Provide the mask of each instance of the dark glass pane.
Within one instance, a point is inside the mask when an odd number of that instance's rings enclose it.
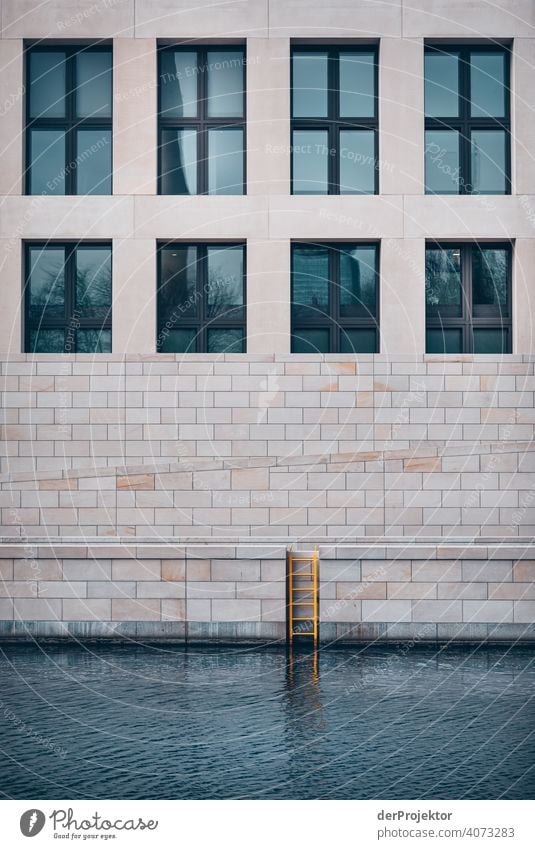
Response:
[[[301,328],[293,330],[292,343],[292,352],[309,354],[320,353],[330,353],[330,333],[328,329],[315,329]]]
[[[340,339],[340,353],[376,353],[376,330],[372,328],[345,328],[341,330]]]
[[[427,193],[450,194],[457,194],[459,190],[459,133],[454,130],[428,130],[425,134],[425,180]]]
[[[472,52],[470,72],[471,102],[470,107],[472,117],[486,117],[491,116],[504,117],[506,113],[506,82],[505,78],[506,62],[505,53],[489,52]]]
[[[163,353],[191,353],[196,351],[196,331],[193,329],[181,329],[165,329],[160,332],[159,337],[159,350]]]
[[[504,314],[508,314],[507,293],[509,253],[506,249],[483,248],[479,249],[474,248],[472,258],[473,304],[475,308],[480,305],[496,305]]]
[[[66,75],[65,53],[61,51],[42,51],[34,50],[30,53],[29,66],[29,107],[30,117],[63,118],[65,114]]]
[[[243,195],[243,162],[244,158],[243,143],[243,129],[210,129],[208,135],[208,155],[209,159],[208,188],[209,194],[220,194]]]
[[[293,73],[293,117],[325,117],[328,113],[328,62],[327,53],[312,52],[308,53],[300,52],[294,54],[292,59]]]
[[[208,105],[207,112],[209,117],[242,117],[244,100],[243,94],[244,88],[244,61],[243,50],[237,50],[215,51],[208,51],[207,55],[208,95]]]
[[[373,117],[375,113],[375,53],[351,53],[341,52],[339,59],[340,99],[340,117]]]
[[[473,334],[474,336],[474,353],[479,354],[503,354],[509,352],[508,339],[508,330],[500,328],[474,328]]]
[[[64,353],[64,331],[61,329],[46,329],[41,327],[32,329],[30,333],[30,352],[41,353]]]
[[[340,134],[340,194],[349,193],[371,194],[375,193],[375,135],[373,130],[360,130],[352,131],[342,130]]]
[[[63,248],[43,248],[31,247],[29,253],[30,317],[35,318],[40,318],[45,315],[51,317],[63,317],[65,312],[64,300],[65,288],[64,270],[65,260],[65,253]]]
[[[210,247],[207,250],[208,274],[208,283],[206,297],[207,314],[211,318],[217,315],[228,314],[232,310],[243,306],[243,248],[239,246],[222,248]]]
[[[376,266],[376,251],[375,247],[362,246],[348,250],[343,248],[340,253],[340,313],[341,317],[358,316],[376,316],[376,289],[377,285]]]
[[[446,354],[462,353],[462,333],[461,329],[453,328],[437,328],[435,329],[428,329],[426,333],[426,352],[432,354],[448,353]]]
[[[457,54],[443,54],[436,52],[426,52],[425,57],[425,115],[432,117],[457,117],[459,113],[459,58]]]
[[[171,327],[179,320],[187,316],[197,315],[199,311],[199,299],[196,294],[197,264],[197,249],[193,246],[186,246],[174,245],[162,249],[160,253],[161,273],[159,292],[159,305],[160,327],[167,325]]]
[[[197,134],[195,130],[183,129],[164,129],[162,133],[161,158],[160,164],[161,170],[161,194],[197,194]]]
[[[210,328],[207,333],[207,349],[208,353],[242,353],[244,349],[244,335],[242,329],[234,328],[229,329],[221,328]]]
[[[82,317],[93,317],[106,318],[110,314],[112,301],[111,260],[111,249],[103,247],[91,247],[79,247],[76,252],[76,310]]]
[[[78,117],[111,117],[112,113],[112,56],[111,51],[85,51],[76,55],[76,109]]]
[[[444,309],[450,315],[461,315],[462,308],[461,299],[462,292],[461,277],[461,268],[460,247],[450,248],[426,248],[426,304],[428,312],[437,313]]]
[[[473,130],[471,136],[472,193],[498,194],[504,194],[506,190],[506,132],[502,130]]]
[[[329,312],[329,253],[326,248],[310,247],[300,247],[294,246],[292,253],[292,310],[294,318],[317,318],[319,314]]]
[[[195,117],[197,113],[197,84],[199,71],[196,51],[176,51],[166,50],[161,52],[160,69],[160,104],[162,117]]]
[[[293,176],[293,194],[328,194],[328,131],[294,130],[292,136]]]
[[[111,194],[112,150],[112,135],[111,130],[89,130],[85,129],[76,131],[77,156],[76,161],[76,193],[80,195],[88,194],[107,195]]]
[[[85,329],[77,331],[77,353],[111,353],[111,330],[107,329]]]
[[[30,194],[36,195],[41,194],[50,194],[61,195],[65,194],[65,175],[66,171],[65,152],[65,134],[63,130],[49,129],[34,129],[29,132]]]

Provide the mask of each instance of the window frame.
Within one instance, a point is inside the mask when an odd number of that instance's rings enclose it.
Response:
[[[104,42],[85,44],[72,44],[61,42],[56,44],[29,41],[24,45],[24,86],[25,100],[24,119],[25,123],[24,140],[24,194],[28,196],[37,196],[30,193],[31,184],[30,133],[32,129],[56,129],[65,131],[65,192],[61,196],[86,196],[76,192],[76,131],[80,129],[107,130],[111,133],[111,151],[110,192],[100,196],[108,197],[113,195],[113,126],[114,116],[113,85],[114,77],[113,44]],[[35,118],[30,117],[30,55],[34,52],[65,52],[66,83],[65,94],[65,117]],[[111,81],[112,93],[110,117],[77,117],[76,112],[76,56],[84,52],[107,53],[111,54]]]
[[[338,242],[328,241],[324,242],[301,240],[291,240],[291,269],[290,300],[291,322],[290,332],[291,352],[295,354],[293,341],[297,329],[317,330],[329,329],[329,353],[341,353],[341,335],[344,329],[374,329],[376,336],[376,354],[380,353],[381,344],[380,327],[380,241],[342,241]],[[341,317],[340,312],[340,251],[359,247],[373,247],[375,251],[375,271],[376,283],[375,296],[376,300],[374,318],[363,316]],[[314,247],[328,251],[328,272],[329,276],[328,297],[329,310],[322,317],[318,314],[309,317],[297,318],[294,313],[294,249],[301,247]],[[355,352],[353,356],[363,356]]]
[[[157,106],[158,114],[157,191],[158,195],[174,197],[191,197],[199,195],[239,197],[247,194],[247,61],[247,45],[243,43],[231,43],[217,42],[213,44],[202,45],[190,44],[159,44],[157,50]],[[243,115],[238,117],[209,117],[208,112],[208,51],[241,50],[243,55]],[[197,52],[197,66],[202,69],[196,76],[198,114],[192,117],[162,117],[162,89],[160,81],[162,74],[162,55],[167,52]],[[196,130],[196,168],[197,190],[194,195],[162,193],[162,145],[163,131],[171,129]],[[242,193],[233,195],[218,195],[209,193],[209,133],[210,129],[241,129],[243,136],[242,165],[243,171]]]
[[[333,44],[314,44],[298,43],[291,45],[290,60],[290,194],[302,197],[317,195],[371,196],[379,194],[379,53],[377,44],[346,44],[337,46]],[[328,151],[336,150],[336,156],[328,155],[327,193],[313,193],[309,195],[294,192],[294,168],[293,139],[294,131],[301,130],[328,131]],[[340,55],[344,53],[370,53],[374,53],[374,115],[367,117],[343,117],[339,116],[340,98]],[[340,160],[339,137],[342,130],[371,130],[374,134],[374,193],[354,192],[340,192]],[[297,53],[327,53],[327,117],[294,117],[294,79],[293,58]]]
[[[157,353],[163,353],[161,334],[168,320],[163,317],[160,293],[162,286],[162,251],[166,248],[197,248],[195,291],[195,297],[200,306],[198,315],[175,319],[169,330],[181,329],[195,331],[195,349],[185,352],[177,352],[183,355],[208,353],[208,329],[239,329],[243,331],[243,351],[230,353],[247,353],[247,247],[245,241],[196,241],[171,239],[157,242],[157,323],[156,346]],[[239,310],[241,314],[238,318],[238,309],[234,318],[226,316],[210,318],[206,306],[208,275],[208,248],[231,248],[239,246],[242,250],[243,269],[242,280],[242,294],[243,302]]]
[[[426,299],[425,312],[425,323],[426,337],[428,330],[447,329],[461,329],[462,354],[474,354],[473,329],[499,329],[507,331],[507,349],[504,354],[512,353],[512,334],[513,330],[512,315],[513,304],[512,297],[512,271],[513,243],[507,240],[488,242],[470,242],[426,240],[425,250],[432,249],[459,249],[460,253],[461,315],[456,316],[429,310]],[[474,315],[473,304],[473,258],[474,250],[498,249],[507,251],[507,287],[506,316],[499,308],[493,309],[493,305],[480,305],[479,314]],[[444,357],[457,355],[444,353]],[[427,289],[427,276],[425,283]]]
[[[432,117],[426,115],[424,101],[424,160],[426,147],[425,136],[429,130],[453,130],[458,132],[459,146],[459,192],[435,192],[427,189],[427,179],[424,173],[424,190],[427,195],[439,195],[456,196],[460,195],[491,196],[501,196],[510,195],[512,190],[511,165],[511,48],[505,45],[469,43],[465,44],[456,42],[440,44],[426,41],[424,52],[424,91],[425,89],[425,57],[429,54],[449,55],[458,54],[459,115],[455,117]],[[471,104],[470,89],[470,56],[472,52],[503,54],[505,59],[505,113],[503,117],[486,116],[472,117],[470,113]],[[471,132],[478,129],[487,130],[500,129],[505,131],[505,192],[472,192],[472,166],[471,162],[472,148]]]
[[[111,335],[111,353],[113,349],[113,246],[111,240],[85,240],[60,239],[56,240],[28,240],[24,242],[23,301],[24,306],[23,339],[24,352],[37,356],[42,352],[31,351],[31,331],[36,327],[44,329],[59,329],[65,331],[64,348],[67,346],[69,324],[74,314],[76,303],[76,253],[78,249],[91,247],[109,250],[112,262],[111,299],[110,305],[106,318],[99,322],[95,317],[77,317],[76,321],[75,334],[80,330],[109,330]],[[30,295],[31,291],[30,280],[30,249],[60,248],[65,250],[64,273],[64,303],[65,309],[63,317],[40,318],[37,322],[31,319],[30,308]],[[76,341],[73,349],[57,353],[78,353]]]

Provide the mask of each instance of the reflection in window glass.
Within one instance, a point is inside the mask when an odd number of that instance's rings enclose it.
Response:
[[[474,249],[472,257],[472,294],[474,306],[481,305],[500,305],[501,309],[507,305],[508,295],[507,289],[508,273],[508,263],[509,255],[508,251],[501,249],[483,249]]]
[[[436,52],[426,52],[425,57],[425,115],[432,117],[457,117],[459,113],[459,58],[457,54],[443,54]]]
[[[312,354],[319,353],[330,353],[330,344],[329,329],[294,328],[292,339],[292,353],[299,353]]]
[[[112,57],[110,51],[84,51],[76,56],[76,109],[78,117],[105,117],[110,118],[112,113]]]
[[[63,353],[65,344],[64,337],[64,331],[59,329],[46,329],[42,327],[30,330],[30,352],[35,353]]]
[[[77,331],[77,353],[111,353],[111,330],[107,329],[98,330],[96,329],[85,329]]]
[[[160,256],[161,269],[160,273],[159,304],[160,311],[166,322],[198,314],[200,301],[196,294],[197,266],[197,248],[193,246],[182,246],[178,244],[161,249]]]
[[[353,353],[357,354],[376,353],[377,349],[376,333],[376,329],[366,328],[350,329],[346,328],[341,331],[341,347],[340,349],[342,353]]]
[[[426,192],[442,194],[457,194],[459,190],[459,132],[452,130],[428,130],[425,134],[425,168]]]
[[[49,129],[31,129],[29,135],[29,156],[30,160],[29,167],[30,175],[29,192],[33,195],[44,194],[65,195],[65,175],[66,171],[65,156],[65,134],[63,130]]]
[[[475,193],[496,194],[504,194],[506,190],[506,133],[501,130],[473,130],[471,136],[472,190]]]
[[[164,353],[194,353],[196,349],[196,332],[192,329],[169,329],[161,332],[159,350]]]
[[[208,176],[208,194],[230,194],[239,195],[243,194],[243,129],[209,129],[208,154],[209,159]]]
[[[329,254],[327,249],[315,247],[296,247],[292,251],[292,306],[294,310],[294,315],[301,316],[309,314],[312,318],[317,317],[318,312],[329,312]]]
[[[472,52],[471,57],[470,75],[471,91],[470,101],[471,105],[471,116],[476,117],[486,117],[491,116],[504,117],[506,109],[506,100],[505,77],[506,61],[504,52]]]
[[[376,251],[374,247],[363,246],[340,251],[340,315],[345,317],[352,316],[375,316],[376,312],[377,291],[377,280],[375,264],[376,260]]]
[[[328,194],[328,131],[294,130],[292,138],[293,174],[293,194]]]
[[[234,328],[209,328],[207,335],[208,343],[207,347],[208,353],[243,353],[243,330]]]
[[[375,190],[376,165],[375,158],[375,133],[371,130],[342,130],[340,134],[340,193],[374,194]]]
[[[28,254],[29,258],[29,273],[30,295],[29,307],[31,316],[41,317],[45,312],[49,315],[58,317],[63,316],[65,308],[64,301],[64,294],[65,286],[64,271],[65,253],[63,248],[51,248],[31,247]]]
[[[79,313],[88,317],[106,318],[110,309],[112,300],[111,267],[111,252],[108,247],[79,247],[76,252],[76,308]]]
[[[508,344],[508,330],[497,328],[474,328],[474,353],[479,354],[502,354],[507,353],[509,349]]]
[[[209,247],[207,251],[208,274],[207,297],[207,313],[209,317],[229,312],[233,308],[243,305],[243,249],[239,246],[224,248]]]
[[[61,118],[65,116],[66,68],[64,51],[32,50],[29,57],[29,113],[31,118]]]
[[[426,333],[426,352],[432,354],[439,354],[443,353],[447,354],[462,353],[463,348],[462,343],[462,331],[458,329],[436,328],[438,329],[428,329]]]
[[[294,54],[292,59],[293,79],[293,117],[327,117],[328,71],[328,59],[326,53],[312,52],[308,53],[300,52]]]
[[[375,54],[360,52],[351,53],[347,52],[341,52],[339,62],[340,90],[340,117],[372,117],[375,113]]]
[[[197,55],[196,51],[167,50],[161,52],[160,77],[160,97],[161,115],[166,118],[195,117],[197,113],[197,97],[198,67]]]
[[[161,194],[197,194],[197,130],[177,129],[164,129],[161,134],[162,141],[160,152]]]
[[[428,312],[439,312],[446,308],[450,314],[461,315],[461,295],[462,291],[461,280],[461,271],[460,248],[453,247],[451,248],[441,248],[433,249],[429,247],[426,251],[426,304]]]
[[[76,177],[76,194],[81,195],[86,194],[111,195],[112,145],[112,135],[110,130],[85,130],[78,130],[76,134],[77,154]]]
[[[208,77],[208,116],[228,118],[233,117],[239,117],[243,116],[244,90],[244,58],[242,50],[215,51],[211,50],[208,53],[207,71]]]

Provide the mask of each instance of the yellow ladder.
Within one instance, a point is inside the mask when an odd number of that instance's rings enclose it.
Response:
[[[304,636],[313,638],[314,642],[318,642],[318,586],[319,564],[319,552],[316,545],[312,554],[294,553],[291,545],[287,554],[288,594],[288,637],[290,644],[294,637]]]

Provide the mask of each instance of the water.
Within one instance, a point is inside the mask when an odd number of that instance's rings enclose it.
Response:
[[[468,647],[433,649],[403,646],[322,650],[319,656],[295,653],[291,664],[285,652],[240,648],[184,649],[178,646],[125,647],[95,644],[81,646],[4,644],[0,649],[0,796],[7,798],[75,799],[90,798],[255,798],[342,798],[535,798],[534,653],[529,649],[500,647],[476,650]]]

